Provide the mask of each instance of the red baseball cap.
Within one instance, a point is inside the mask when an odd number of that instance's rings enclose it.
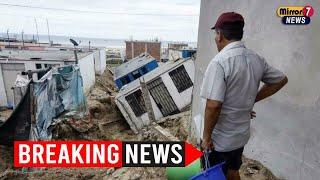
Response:
[[[244,18],[240,14],[233,12],[227,12],[220,15],[220,16],[213,27],[210,29],[214,29],[231,30],[243,30],[244,24]]]

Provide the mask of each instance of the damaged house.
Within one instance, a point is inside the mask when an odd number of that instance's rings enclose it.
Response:
[[[144,53],[140,55],[119,66],[115,69],[115,83],[118,89],[121,89],[124,85],[128,84],[144,75],[158,67],[158,64],[156,59],[150,55],[146,53]]]
[[[122,88],[116,97],[115,102],[133,131],[137,133],[141,128],[150,124],[151,123],[150,116],[147,109],[149,108],[152,112],[154,120],[156,121],[163,117],[178,113],[188,106],[191,102],[191,96],[193,88],[194,78],[194,61],[191,57],[186,59],[182,59],[175,61],[171,61],[136,79]],[[145,103],[146,100],[150,102]]]

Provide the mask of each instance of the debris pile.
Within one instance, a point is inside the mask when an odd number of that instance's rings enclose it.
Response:
[[[186,141],[188,138],[189,120],[190,114],[191,116],[191,112],[192,111],[188,110],[187,111],[177,114],[170,116],[165,117],[161,119],[159,125],[164,128],[168,130],[172,135],[176,137],[180,140]]]
[[[70,117],[64,120],[59,122],[54,128],[53,133],[53,138],[66,140],[67,139],[75,139],[96,140],[100,139],[107,140],[115,139],[119,138],[123,131],[127,131],[129,129],[123,118],[121,114],[116,107],[114,100],[115,91],[111,73],[107,69],[102,75],[97,77],[97,82],[91,91],[87,96],[87,104],[89,111],[89,115],[85,118],[74,121],[74,117]],[[122,136],[126,137],[125,132]],[[128,132],[129,134],[132,132]]]
[[[241,166],[240,173],[241,179],[246,180],[280,180],[280,179],[275,177],[270,170],[269,170],[265,167],[259,162],[255,160],[249,159],[245,157],[243,157],[243,165]]]

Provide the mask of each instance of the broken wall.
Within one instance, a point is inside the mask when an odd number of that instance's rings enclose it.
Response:
[[[93,52],[94,56],[95,72],[98,75],[102,75],[104,71],[106,68],[106,50],[105,48],[101,48],[99,49],[98,49]]]
[[[7,106],[7,101],[6,92],[4,84],[4,82],[2,74],[2,69],[0,66],[0,107],[5,106]]]
[[[276,15],[276,11],[279,6],[305,6],[307,2],[295,0],[281,2],[276,0],[266,1],[232,0],[230,1],[208,0],[202,0],[201,5],[198,38],[198,50],[196,64],[196,68],[195,85],[193,95],[192,117],[203,113],[204,109],[204,103],[199,96],[199,91],[203,75],[209,62],[217,53],[216,46],[214,42],[214,33],[210,29],[214,24],[221,13],[229,11],[233,11],[241,13],[245,18],[244,40],[247,47],[255,51],[261,55],[272,65],[283,71],[289,77],[289,82],[284,89],[270,98],[256,104],[254,109],[257,113],[257,118],[252,121],[251,134],[251,138],[245,149],[245,155],[249,157],[260,161],[269,168],[278,176],[287,179],[293,180],[304,179],[317,179],[320,175],[320,131],[318,130],[320,126],[320,84],[320,63],[319,59],[320,55],[320,40],[319,31],[320,23],[319,13],[320,1],[316,0],[309,0],[308,2],[316,10],[309,25],[282,25],[281,18]],[[194,123],[191,132],[195,134]]]
[[[100,67],[100,75],[103,74],[106,68],[106,48],[102,48],[98,51],[100,51],[99,55],[100,53],[100,64],[101,62]]]
[[[80,58],[78,64],[80,68],[81,76],[82,74],[83,84],[84,92],[87,93],[88,93],[95,83],[95,69],[94,54],[92,53],[82,58]]]

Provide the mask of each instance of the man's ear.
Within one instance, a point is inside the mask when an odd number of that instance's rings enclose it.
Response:
[[[217,40],[218,42],[222,42],[223,38],[223,36],[221,32],[222,31],[217,31]]]

